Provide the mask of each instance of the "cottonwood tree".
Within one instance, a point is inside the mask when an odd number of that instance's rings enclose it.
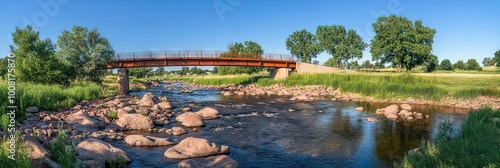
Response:
[[[244,43],[240,43],[238,42],[229,44],[228,47],[229,52],[221,54],[222,59],[223,58],[251,58],[258,59],[262,58],[262,54],[264,54],[264,50],[262,48],[258,43],[251,41],[245,41]],[[217,67],[217,73],[222,75],[231,74],[250,74],[262,71],[263,69],[264,68],[256,67],[248,67],[228,66],[221,66]]]
[[[29,24],[23,29],[16,27],[16,31],[12,33],[13,41],[13,45],[10,46],[12,52],[16,54],[15,59],[16,62],[15,73],[18,80],[26,82],[46,84],[69,84],[68,77],[62,72],[68,69],[54,56],[56,47],[50,39],[41,40],[39,36],[39,32],[34,30]]]
[[[492,62],[492,58],[490,57],[485,57],[482,62],[483,66],[489,66],[493,65]]]
[[[497,67],[500,67],[500,50],[499,50],[495,52],[494,55],[493,59],[492,60],[492,65],[496,64]]]
[[[367,60],[363,62],[361,66],[362,68],[369,69],[373,69],[374,67],[374,65],[369,61],[371,60]]]
[[[372,59],[380,61],[382,63],[391,63],[397,67],[397,71],[401,73],[401,68],[405,67],[408,71],[417,65],[421,65],[429,59],[431,55],[433,40],[436,30],[423,25],[422,21],[418,20],[413,22],[406,18],[393,15],[386,17],[379,17],[376,22],[372,25],[376,34],[375,37],[371,41],[371,49]]]
[[[458,61],[453,65],[455,69],[464,70],[467,68],[467,67],[463,61],[464,60],[460,60]]]
[[[7,74],[8,70],[7,71],[8,58],[6,57],[2,58],[0,60],[0,78],[5,79],[5,75]]]
[[[286,44],[287,50],[289,50],[291,54],[299,60],[299,61],[307,63],[311,63],[311,62],[313,58],[317,58],[317,55],[321,52],[321,48],[318,44],[318,42],[314,34],[311,33],[304,29],[302,30],[293,32],[286,40]]]
[[[447,71],[449,71],[453,70],[453,65],[452,65],[450,60],[449,59],[445,59],[443,60],[442,60],[440,64],[439,69]]]
[[[318,40],[320,48],[330,54],[337,61],[336,66],[338,69],[341,63],[347,64],[348,60],[353,59],[358,59],[362,58],[362,52],[369,44],[364,43],[361,37],[357,34],[355,30],[351,29],[347,31],[342,25],[333,25],[329,26],[317,26],[316,36]]]
[[[474,59],[469,59],[466,64],[466,69],[469,70],[478,70],[478,71],[482,70],[482,69],[478,62]]]
[[[438,69],[439,64],[438,57],[432,54],[431,55],[426,61],[425,64],[426,68],[426,72],[432,72],[436,70],[437,69]]]
[[[57,54],[64,62],[67,66],[71,67],[66,72],[71,78],[79,80],[87,80],[95,82],[101,82],[101,78],[106,72],[100,69],[106,65],[113,59],[115,51],[114,51],[107,38],[102,37],[100,33],[95,28],[89,31],[86,27],[78,26],[74,26],[71,31],[65,29],[59,37],[57,42],[59,49]]]

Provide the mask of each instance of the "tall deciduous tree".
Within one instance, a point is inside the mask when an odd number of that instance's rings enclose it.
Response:
[[[60,50],[56,53],[60,58],[64,60],[67,65],[71,67],[67,72],[73,78],[81,80],[89,80],[95,82],[100,82],[102,77],[105,73],[101,68],[108,64],[114,58],[114,51],[108,40],[100,35],[96,28],[89,31],[86,27],[74,26],[71,31],[65,30],[59,38],[57,43]]]
[[[489,66],[493,65],[492,62],[492,58],[490,57],[485,57],[482,62],[483,66]]]
[[[230,57],[247,58],[262,58],[262,53],[263,55],[264,51],[261,46],[257,43],[252,41],[245,41],[244,43],[240,43],[238,42],[229,44],[228,47],[229,52],[227,53],[221,54],[221,57],[226,58]],[[219,66],[221,67],[217,67],[217,73],[222,75],[233,74],[250,74],[262,71],[263,69],[264,68],[256,67],[248,67],[228,66]]]
[[[438,69],[439,64],[438,57],[433,54],[432,53],[428,60],[426,60],[425,64],[426,68],[426,72],[432,72],[436,70],[437,69]]]
[[[7,67],[8,60],[7,57],[3,57],[5,58],[1,58],[0,61],[0,78],[5,79],[5,76],[7,73],[8,72]]]
[[[366,69],[370,69],[374,68],[374,65],[369,61],[371,60],[367,60],[363,62],[361,66],[361,67]]]
[[[439,69],[447,71],[449,71],[453,70],[453,65],[452,65],[450,60],[448,59],[444,59],[440,64]]]
[[[39,36],[39,32],[33,30],[32,26],[28,25],[23,29],[16,27],[15,33],[12,33],[13,39],[13,45],[10,46],[12,52],[16,54],[15,59],[16,63],[15,72],[17,78],[21,81],[36,83],[49,84],[55,83],[62,84],[69,84],[69,81],[63,73],[64,67],[61,63],[54,55],[56,47],[50,39],[41,40]]]
[[[469,70],[480,70],[478,71],[482,70],[482,69],[478,62],[474,59],[469,59],[466,64],[466,69]]]
[[[368,46],[356,32],[356,31],[351,29],[347,31],[342,25],[333,25],[329,26],[317,26],[316,36],[318,40],[320,46],[322,50],[326,50],[326,52],[333,56],[336,61],[336,67],[338,68],[341,63],[347,64],[348,60],[353,59],[358,59],[362,58],[362,51]]]
[[[497,67],[500,67],[500,50],[499,50],[495,52],[494,55],[494,56],[492,60],[492,64],[496,64]]]
[[[400,72],[402,67],[406,67],[408,71],[417,65],[421,65],[429,59],[431,55],[433,40],[436,31],[429,27],[424,26],[420,20],[413,22],[404,17],[399,17],[395,15],[391,15],[387,17],[379,17],[373,25],[374,30],[376,34],[374,38],[371,41],[371,52],[373,60],[378,60],[382,63],[391,63],[398,68],[398,72]]]
[[[463,60],[460,60],[458,61],[453,65],[455,69],[464,70],[467,68],[467,67],[464,62]]]
[[[315,36],[315,35],[307,31],[308,30],[303,29],[303,30],[293,32],[286,40],[286,44],[287,50],[289,50],[292,55],[302,62],[309,63],[311,63],[312,59],[317,57],[317,56],[321,51],[321,49]]]

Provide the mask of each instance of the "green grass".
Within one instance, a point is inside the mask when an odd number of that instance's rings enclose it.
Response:
[[[28,150],[24,144],[24,142],[21,137],[20,139],[20,135],[17,131],[15,134],[15,156],[15,160],[12,160],[7,157],[10,155],[9,149],[10,149],[8,142],[10,139],[7,138],[7,136],[2,137],[1,141],[2,141],[1,145],[0,146],[0,167],[21,168],[27,168],[31,167],[30,163],[30,159],[28,157]]]
[[[127,166],[126,160],[124,158],[120,157],[116,159],[110,159],[108,162],[108,166],[106,167],[113,168],[126,168]]]
[[[73,144],[68,144],[66,140],[68,137],[68,135],[65,130],[61,129],[58,130],[60,130],[58,135],[56,139],[49,149],[51,154],[52,154],[51,159],[57,163],[63,168],[71,168],[76,167],[75,162],[76,164],[76,155]]]
[[[108,111],[107,116],[109,119],[117,119],[118,118],[117,115],[117,111]]]
[[[34,106],[44,110],[55,110],[66,107],[71,107],[75,101],[87,100],[91,100],[102,97],[101,86],[95,83],[85,82],[69,87],[65,87],[57,85],[47,85],[24,83],[16,83],[15,100],[15,105],[17,106],[16,115],[16,119],[21,119],[25,117],[24,110],[25,108]],[[2,123],[0,123],[3,129],[7,123],[3,120],[5,115],[7,112],[7,106],[12,105],[8,103],[8,85],[5,83],[0,83],[0,106],[0,116]]]
[[[474,110],[470,112],[468,117],[459,130],[454,130],[449,123],[442,123],[437,137],[431,142],[424,143],[422,152],[418,152],[407,156],[403,159],[402,163],[396,163],[396,167],[403,167],[408,168],[419,167],[500,167],[500,122],[496,122],[491,119],[496,118],[500,118],[500,110],[495,111],[490,108],[483,108],[479,110]]]

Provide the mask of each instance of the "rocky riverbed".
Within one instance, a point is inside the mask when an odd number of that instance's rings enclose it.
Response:
[[[43,164],[48,167],[58,167],[50,158],[50,154],[47,150],[62,129],[69,134],[67,141],[74,143],[79,165],[93,167],[105,167],[107,162],[121,158],[132,167],[194,167],[202,165],[213,167],[274,167],[278,166],[295,167],[319,167],[335,165],[340,166],[389,166],[411,149],[418,147],[421,140],[429,140],[437,127],[435,123],[447,118],[454,118],[457,126],[464,115],[442,112],[463,112],[458,109],[437,109],[419,105],[400,104],[396,105],[359,102],[366,98],[351,94],[343,94],[337,90],[315,86],[288,88],[278,85],[267,87],[259,87],[254,85],[240,86],[231,85],[215,87],[192,85],[175,82],[166,82],[149,87],[145,92],[135,92],[136,96],[119,96],[93,101],[82,101],[71,108],[56,112],[41,111],[34,107],[26,109],[27,119],[19,127],[28,145],[35,149],[29,156],[33,159],[41,159]],[[390,113],[397,116],[394,121],[387,119]],[[392,137],[391,134],[404,134],[405,138]],[[426,121],[418,123],[408,122],[418,120]],[[385,143],[396,143],[400,145],[393,146]],[[116,113],[116,117],[110,117],[110,113]],[[383,118],[376,116],[384,114]]]

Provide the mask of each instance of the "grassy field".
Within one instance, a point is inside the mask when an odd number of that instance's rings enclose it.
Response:
[[[326,73],[324,74],[293,74],[283,81],[275,81],[264,76],[238,75],[240,76],[216,76],[194,77],[190,76],[180,77],[168,77],[167,80],[179,80],[199,84],[217,85],[230,83],[234,84],[257,83],[263,86],[266,86],[278,83],[282,83],[287,86],[322,85],[328,87],[339,88],[345,92],[359,93],[366,96],[372,96],[376,98],[409,98],[407,97],[430,99],[440,99],[445,96],[457,98],[474,98],[478,96],[489,96],[500,97],[500,74],[449,74],[429,73],[405,74],[383,73]]]
[[[456,130],[452,128],[450,123],[442,123],[437,137],[431,142],[425,142],[421,152],[411,154],[405,157],[402,163],[396,163],[396,167],[414,168],[427,167],[500,167],[500,121],[494,121],[500,119],[500,110],[495,111],[489,108],[484,108],[479,110],[470,112],[468,117],[459,130]]]

